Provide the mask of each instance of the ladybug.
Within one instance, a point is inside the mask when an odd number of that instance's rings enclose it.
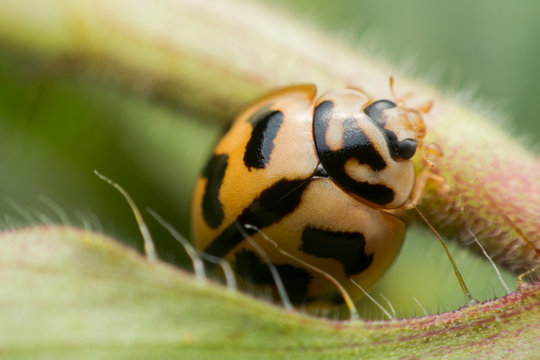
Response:
[[[327,92],[317,99],[315,84],[289,86],[269,94],[243,111],[217,145],[201,175],[196,182],[192,200],[192,233],[195,245],[201,251],[228,261],[245,289],[271,288],[276,297],[274,281],[268,261],[273,264],[292,303],[296,306],[313,306],[321,308],[342,304],[344,300],[337,288],[321,272],[329,274],[343,286],[353,299],[362,298],[363,292],[353,281],[364,288],[369,288],[380,278],[396,257],[405,236],[406,224],[398,215],[398,210],[408,209],[420,199],[426,180],[418,179],[411,159],[424,144],[425,128],[421,113],[429,110],[408,108],[399,101],[383,100],[373,101],[361,90],[349,88]],[[308,267],[297,261],[292,261],[292,256],[301,259]]]

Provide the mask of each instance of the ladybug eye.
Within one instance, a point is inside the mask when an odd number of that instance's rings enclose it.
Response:
[[[408,160],[409,159],[414,155],[416,151],[417,145],[415,140],[410,138],[408,138],[398,143],[397,151],[399,156],[404,159]]]
[[[396,107],[395,103],[389,100],[379,100],[374,102],[370,105],[364,109],[364,113],[370,117],[374,121],[382,126],[384,126],[386,122],[384,117],[382,113],[384,110],[389,109]]]

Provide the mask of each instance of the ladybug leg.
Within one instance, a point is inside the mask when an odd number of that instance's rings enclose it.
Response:
[[[427,114],[432,108],[434,104],[434,101],[432,100],[428,100],[414,107],[414,111],[415,110],[421,113]]]
[[[421,200],[426,188],[428,182],[431,182],[435,187],[438,193],[444,194],[448,193],[449,189],[448,185],[443,177],[439,175],[434,173],[429,169],[423,169],[419,174],[416,179],[415,185],[411,193],[410,199],[408,203],[403,207],[406,209],[410,209],[416,206]]]
[[[431,143],[427,144],[421,144],[421,152],[423,159],[427,165],[431,167],[432,169],[435,165],[434,164],[433,158],[438,158],[443,156],[443,154],[442,150],[438,144],[436,143]]]

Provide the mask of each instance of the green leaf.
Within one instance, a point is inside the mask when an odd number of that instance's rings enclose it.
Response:
[[[504,298],[468,307],[460,311],[416,319],[372,322],[357,321],[349,322],[323,320],[292,313],[212,283],[198,282],[189,274],[163,263],[150,263],[138,254],[101,235],[71,228],[43,226],[3,233],[0,237],[0,277],[2,284],[0,291],[0,352],[3,358],[16,359],[52,358],[57,359],[78,358],[139,359],[156,358],[179,359],[232,359],[245,358],[274,359],[278,358],[295,359],[361,358],[386,359],[413,356],[420,358],[459,359],[474,357],[531,359],[537,354],[540,323],[540,284],[523,284],[517,292]]]

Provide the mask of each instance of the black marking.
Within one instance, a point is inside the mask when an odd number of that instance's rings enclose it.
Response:
[[[263,229],[268,226],[277,222],[296,209],[300,202],[302,194],[309,181],[304,179],[290,180],[282,179],[263,191],[240,215],[237,220],[228,226],[204,251],[218,257],[223,257],[236,246],[245,239],[237,228],[237,223],[242,225],[247,224],[253,225],[259,229]],[[245,229],[246,233],[250,235],[257,231],[253,229]]]
[[[235,255],[235,266],[237,274],[246,281],[259,285],[275,285],[273,277],[267,264],[261,261],[259,257],[252,251],[244,250]],[[305,303],[308,298],[307,294],[310,281],[312,277],[306,270],[287,264],[285,265],[275,265],[288,295],[291,301],[294,305]]]
[[[345,159],[355,158],[362,164],[367,164],[375,171],[381,171],[386,167],[386,163],[380,154],[375,148],[370,140],[359,126],[357,121],[353,118],[348,118],[343,121],[343,136],[344,144],[342,152]]]
[[[383,113],[384,110],[390,109],[396,107],[395,103],[389,100],[382,99],[374,102],[370,105],[364,109],[364,112],[383,133],[392,159],[396,160],[399,155],[398,150],[398,140],[396,134],[392,131],[383,127],[386,125],[386,119]]]
[[[385,137],[385,138],[389,152],[393,160],[396,160],[399,156],[399,143],[398,139],[396,135],[393,131],[383,128],[381,128]]]
[[[383,170],[386,166],[385,161],[377,151],[354,119],[347,119],[343,122],[344,128],[344,148],[337,151],[332,151],[329,147],[326,141],[326,134],[332,115],[334,106],[332,102],[328,100],[319,104],[316,108],[314,113],[313,130],[315,143],[320,162],[330,177],[344,189],[374,203],[381,205],[392,202],[394,198],[394,194],[393,190],[384,185],[357,181],[348,176],[345,170],[345,163],[351,159],[357,159],[359,163],[367,164],[375,171]]]
[[[302,251],[320,258],[331,258],[340,262],[343,266],[346,275],[349,276],[357,274],[367,269],[372,264],[373,258],[373,254],[365,254],[365,238],[362,233],[337,232],[320,229],[308,226],[303,230],[302,237]]]
[[[385,117],[383,114],[383,110],[390,109],[396,107],[395,103],[389,100],[383,100],[379,100],[374,102],[364,109],[364,113],[377,123],[382,129],[386,123]]]
[[[397,152],[400,157],[404,159],[409,159],[413,157],[416,151],[417,145],[415,140],[408,138],[398,143]]]
[[[220,226],[224,218],[224,213],[222,208],[222,204],[219,199],[219,193],[228,163],[228,155],[224,154],[213,154],[213,155],[207,164],[203,172],[202,176],[207,179],[206,185],[202,201],[202,210],[204,219],[209,226],[215,229]]]
[[[354,118],[346,118],[343,122],[343,148],[333,152],[329,147],[326,141],[326,135],[332,115],[333,105],[332,101],[325,101],[317,106],[314,115],[314,137],[319,157],[327,171],[333,175],[328,168],[328,163],[332,162],[342,168],[343,173],[345,162],[352,158],[357,159],[359,163],[366,164],[370,166],[374,171],[381,171],[386,167],[386,163],[379,153],[374,147],[370,139],[367,137]]]
[[[414,156],[416,149],[416,142],[412,139],[406,139],[400,142],[394,132],[385,128],[386,120],[382,111],[396,107],[395,103],[389,100],[380,100],[373,103],[364,109],[364,113],[379,127],[384,134],[391,158],[395,160],[399,158],[407,160]]]
[[[384,185],[380,184],[371,184],[367,182],[358,182],[351,180],[352,184],[350,184],[353,189],[355,194],[363,198],[376,204],[384,205],[389,203],[394,200],[394,191],[390,188]]]
[[[310,296],[307,301],[308,302],[325,302],[330,303],[336,306],[340,305],[345,304],[345,301],[342,294],[340,292],[336,291],[332,291],[321,295],[315,296]]]
[[[270,111],[266,109],[264,112],[257,112],[247,120],[253,125],[251,136],[246,146],[243,160],[245,165],[250,169],[255,168],[264,169],[270,160],[271,154],[274,147],[274,140],[283,121],[283,113],[280,111]]]

